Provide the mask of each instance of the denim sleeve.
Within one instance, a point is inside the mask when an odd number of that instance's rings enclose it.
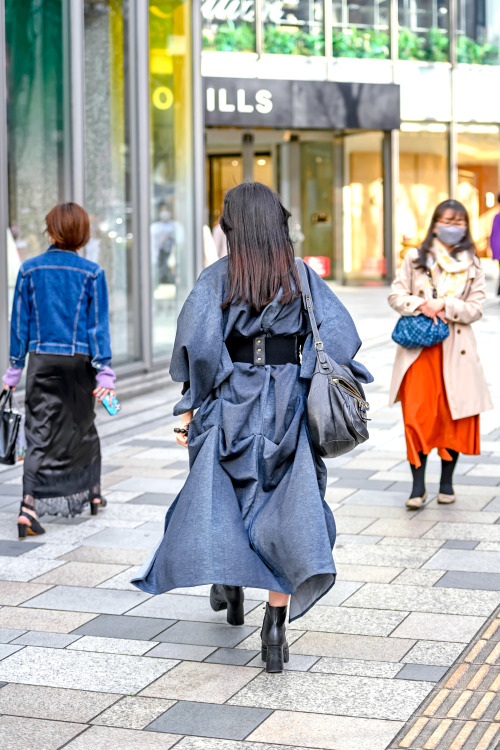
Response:
[[[89,344],[92,360],[92,366],[99,371],[111,363],[111,352],[109,322],[109,315],[107,286],[104,271],[101,269],[97,275],[90,279],[90,302],[88,316],[88,336]]]
[[[29,340],[29,327],[31,308],[29,293],[29,278],[20,269],[16,284],[12,310],[10,340],[10,365],[22,369],[25,364],[25,359],[28,348]]]

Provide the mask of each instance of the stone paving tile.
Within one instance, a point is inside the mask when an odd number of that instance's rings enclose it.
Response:
[[[476,548],[479,542],[475,541],[469,541],[449,540],[442,545],[442,549],[464,549],[471,550]]]
[[[309,631],[291,646],[291,652],[301,654],[365,660],[395,662],[400,660],[410,649],[415,644],[415,640],[402,638],[393,638],[389,639],[381,637],[348,635],[316,632]]]
[[[477,542],[486,541],[500,542],[500,528],[495,525],[491,525],[475,523],[474,524],[462,523],[454,523],[438,522],[425,534],[426,538],[435,538],[452,540],[475,541]]]
[[[337,534],[356,534],[368,527],[372,523],[376,521],[375,514],[373,518],[362,517],[342,516],[339,519],[337,525]]]
[[[154,493],[150,492],[138,496],[133,499],[128,501],[128,505],[151,505],[160,506],[166,510],[172,503],[175,500],[176,494],[168,494]]]
[[[260,653],[261,647],[261,643],[260,628],[256,628],[253,633],[235,646],[235,649],[254,650]],[[290,646],[295,642],[301,638],[305,631],[287,628],[286,634],[288,643]]]
[[[326,595],[322,597],[320,601],[321,605],[334,606],[339,606],[355,592],[363,586],[363,582],[356,582],[342,581],[337,579],[335,584]]]
[[[487,616],[493,612],[500,602],[500,593],[485,591],[462,590],[458,589],[428,588],[393,584],[370,584],[366,583],[362,589],[352,595],[344,606],[366,608],[372,607],[378,609],[396,610],[405,608],[414,612],[420,612],[448,614]]]
[[[4,605],[15,606],[26,601],[31,598],[47,590],[50,586],[34,583],[19,582],[9,581],[0,581],[0,605]]]
[[[37,631],[31,631],[33,632],[28,632],[11,642],[16,645],[25,645],[58,648],[65,648],[71,644],[78,640],[79,636],[75,636],[58,633],[43,632]]]
[[[300,672],[283,672],[278,683],[274,676],[263,672],[253,680],[251,685],[240,690],[237,695],[229,700],[230,705],[250,705],[256,707],[307,712],[404,721],[413,713],[432,687],[433,683],[329,674]]]
[[[121,573],[113,577],[98,585],[97,588],[118,590],[125,591],[138,591],[137,587],[130,582],[134,577],[139,569],[139,565],[134,567],[128,568]]]
[[[468,643],[485,621],[486,617],[472,617],[460,615],[432,614],[417,612],[411,612],[404,622],[391,633],[392,637]]]
[[[33,580],[38,583],[57,584],[72,586],[78,586],[93,587],[122,572],[127,569],[125,566],[106,564],[78,562],[67,562],[66,564]]]
[[[157,544],[159,540],[158,535],[149,531],[142,531],[139,529],[133,529],[107,528],[92,535],[85,539],[86,546],[107,547],[118,546],[123,549],[140,550],[144,550],[143,560],[147,557],[147,553],[153,549]]]
[[[485,511],[496,512],[500,513],[500,496],[493,498],[484,508]]]
[[[500,569],[500,552],[490,552],[459,550],[446,549],[448,550],[439,550],[423,567],[427,569],[438,569],[456,571],[488,573],[497,573]]]
[[[146,493],[164,493],[166,486],[165,479],[141,477],[134,477],[120,482],[112,486],[112,490],[139,491]],[[178,480],[170,479],[168,485],[169,494],[177,494],[181,490],[184,483]],[[149,467],[147,467],[149,475],[151,473]]]
[[[245,667],[193,662],[183,662],[169,673],[165,674],[142,691],[141,695],[149,697],[156,697],[190,701],[192,700],[205,702],[224,703],[257,675],[259,674],[259,669]]]
[[[275,711],[270,718],[265,721],[247,738],[257,742],[271,742],[301,744],[324,750],[384,750],[402,726],[400,722],[305,713],[284,711]],[[188,750],[189,746],[184,749],[181,742],[178,750]]]
[[[140,565],[144,560],[146,555],[143,550],[132,550],[113,547],[107,548],[81,546],[58,556],[60,560],[83,562],[105,563],[132,566],[133,565]]]
[[[461,589],[468,589],[474,591],[480,590],[491,591],[500,591],[500,573],[488,573],[451,571],[444,574],[434,585],[436,587],[443,587]]]
[[[33,630],[60,633],[69,633],[78,627],[88,622],[94,618],[96,614],[77,612],[65,612],[54,610],[24,609],[9,607],[4,607],[0,609],[0,628],[13,628],[25,631]]]
[[[301,654],[290,654],[289,662],[284,664],[284,671],[290,671],[307,672],[318,660],[317,656],[302,655]],[[265,665],[259,652],[248,664],[248,666],[257,667],[263,669]]]
[[[21,605],[25,607],[40,608],[55,608],[61,610],[93,612],[105,614],[122,614],[130,610],[138,604],[146,601],[151,596],[140,591],[132,592],[103,590],[76,586],[57,586]]]
[[[18,651],[24,647],[21,645],[15,645],[12,643],[8,644],[0,644],[0,661],[10,656]]]
[[[341,502],[355,491],[353,488],[337,488],[334,486],[326,487],[325,500],[328,503],[339,503]]]
[[[29,551],[29,547],[26,545],[24,541],[12,541],[8,540],[0,539],[0,556],[17,557],[24,554]],[[42,545],[39,543],[35,543],[31,542],[30,547],[38,547]]]
[[[401,663],[379,661],[381,662],[352,659],[347,659],[323,657],[318,660],[310,669],[311,672],[316,672],[351,675],[356,676],[389,678],[394,677],[401,669]]]
[[[463,510],[457,509],[461,506],[455,504],[455,508],[445,507],[447,506],[425,507],[422,511],[418,511],[418,518],[423,518],[428,521],[478,524],[494,524],[500,518],[500,514],[496,513],[487,513],[483,511],[479,512]],[[410,512],[406,511],[407,515]]]
[[[430,552],[436,551],[443,546],[444,540],[439,540],[420,538],[411,538],[411,545],[413,549],[417,548],[426,549]],[[385,537],[379,542],[379,546],[387,546],[406,547],[409,542],[409,537]]]
[[[307,748],[287,745],[279,745],[264,743],[256,743],[245,741],[244,742],[228,740],[214,739],[198,737],[183,737],[176,746],[176,750],[307,750]]]
[[[407,493],[388,491],[380,492],[378,487],[372,486],[368,482],[369,486],[357,489],[357,491],[347,497],[345,501],[346,505],[365,505],[370,507],[373,515],[374,506],[384,506],[398,508],[404,506],[407,498]],[[355,484],[359,486],[360,482]],[[383,483],[388,486],[389,483]]]
[[[127,613],[132,616],[144,617],[161,617],[173,619],[199,621],[204,622],[221,623],[226,621],[226,611],[215,612],[211,609],[208,598],[171,594],[163,594],[147,598],[150,600],[140,604]],[[245,599],[244,606],[245,613],[249,613],[261,602]]]
[[[105,637],[144,640],[156,639],[158,641],[163,640],[157,635],[165,633],[168,627],[172,625],[174,621],[157,618],[133,618],[126,616],[102,615],[96,617],[92,621],[77,628],[72,633],[72,635],[77,635],[100,636]]]
[[[0,580],[26,582],[44,573],[54,569],[62,565],[63,561],[53,560],[43,560],[27,559],[23,556],[20,558],[5,557],[0,557]]]
[[[96,652],[135,655],[140,656],[153,649],[156,644],[155,641],[104,637],[92,636],[82,636],[76,640],[73,644],[67,647],[73,650]],[[147,654],[150,655],[158,655],[156,654]]]
[[[148,655],[150,656],[200,662],[214,652],[215,647],[211,646],[190,645],[186,644],[167,643],[163,642],[156,646]],[[235,662],[219,662],[222,663],[237,663]]]
[[[334,551],[334,557],[337,564],[359,564],[414,568],[419,568],[432,557],[432,550],[426,549],[413,548],[409,545],[404,547],[381,547],[377,545],[373,546],[355,545]],[[442,569],[447,566],[441,566]]]
[[[369,535],[362,536],[355,534],[338,534],[336,538],[335,549],[339,549],[343,547],[347,546],[351,544],[376,544],[383,538],[380,536],[367,536]]]
[[[146,734],[136,730],[102,726],[92,726],[74,740],[65,746],[64,750],[107,750],[116,748],[120,750],[168,750],[179,740],[178,736],[167,734]]]
[[[168,732],[183,735],[196,735],[214,738],[220,738],[242,740],[270,715],[272,711],[256,708],[213,704],[181,701],[149,725],[147,729],[154,732]]]
[[[386,537],[399,537],[417,539],[433,528],[436,522],[416,519],[415,520],[389,519],[378,519],[371,525],[360,531],[361,535],[369,534],[378,535]],[[433,538],[447,538],[446,536],[440,537],[437,536]]]
[[[14,640],[25,632],[24,630],[13,629],[9,628],[0,628],[0,643],[8,643]]]
[[[366,635],[388,635],[406,618],[407,612],[395,611],[384,611],[372,609],[351,609],[346,607],[334,608],[326,606],[317,605],[296,622],[299,628],[314,631]],[[249,624],[262,625],[262,612],[258,610],[251,613],[246,619]]]
[[[82,723],[86,723],[116,702],[121,697],[116,694],[71,690],[34,685],[16,684],[11,683],[0,691],[0,713],[4,714],[57,721],[66,721]],[[41,750],[38,744],[34,746]]]
[[[401,670],[396,676],[396,679],[404,679],[421,681],[438,682],[446,673],[449,667],[444,667],[429,665],[410,663],[412,664],[405,664]]]
[[[61,722],[48,721],[37,719],[16,717],[12,716],[1,716],[0,721],[0,746],[6,750],[24,750],[31,747],[46,750],[56,750],[80,733],[85,728],[80,724]]]
[[[406,569],[391,582],[394,584],[401,585],[424,586],[426,587],[435,585],[440,578],[445,575],[445,571],[414,569]],[[451,588],[455,588],[452,585]]]
[[[249,664],[253,658],[260,654],[260,651],[252,650],[247,650],[236,648],[231,649],[227,648],[219,648],[204,660],[208,663],[216,663],[243,666]]]
[[[102,713],[101,713],[92,720],[92,724],[105,726],[109,726],[133,729],[142,729],[167,710],[174,705],[175,701],[153,698],[145,698],[130,696],[125,696],[120,700]]]
[[[337,582],[345,581],[362,582],[388,583],[397,577],[403,570],[401,567],[358,565],[339,563],[336,557],[334,548],[334,553],[337,571]]]
[[[404,493],[404,499],[399,506],[385,506],[376,504],[376,500],[373,505],[361,504],[350,504],[344,503],[335,513],[336,518],[351,517],[364,517],[373,518],[375,508],[376,506],[376,514],[378,518],[396,519],[403,520],[408,520],[409,511],[405,508],[405,503],[409,493]],[[377,497],[379,493],[374,493]]]
[[[172,660],[114,654],[92,653],[62,649],[27,647],[0,663],[0,679],[4,681],[90,691],[134,694],[175,666],[178,662]]]
[[[419,640],[407,654],[400,660],[405,663],[423,664],[448,667],[452,665],[462,652],[464,648],[464,643],[443,642]]]

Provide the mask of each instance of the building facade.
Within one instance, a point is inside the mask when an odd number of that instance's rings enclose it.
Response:
[[[495,0],[130,0],[0,0],[0,189],[0,366],[7,363],[9,315],[16,275],[23,260],[47,248],[42,219],[58,201],[76,200],[88,208],[93,236],[83,252],[106,268],[109,288],[114,364],[122,375],[164,366],[172,347],[177,313],[204,262],[202,226],[217,223],[225,190],[244,179],[258,179],[279,191],[292,213],[291,229],[297,250],[326,278],[345,283],[380,283],[391,278],[402,251],[421,239],[435,204],[452,194],[470,209],[475,237],[485,253],[499,185],[500,141],[500,4]]]

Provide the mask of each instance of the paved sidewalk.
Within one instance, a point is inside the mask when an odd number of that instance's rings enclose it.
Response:
[[[110,504],[99,516],[48,521],[46,536],[17,542],[16,515],[20,495],[21,467],[0,469],[0,686],[0,747],[4,750],[102,750],[158,750],[175,746],[176,750],[384,750],[388,747],[448,750],[471,748],[472,729],[461,745],[459,734],[483,702],[481,750],[494,750],[500,741],[498,707],[487,695],[498,690],[498,633],[488,621],[500,607],[500,418],[499,349],[500,305],[491,297],[476,331],[497,409],[482,418],[482,456],[460,458],[456,476],[457,503],[449,508],[430,501],[423,510],[411,513],[403,507],[410,487],[399,406],[391,410],[386,406],[393,351],[388,336],[396,318],[380,308],[386,293],[378,289],[338,292],[355,313],[368,345],[361,358],[373,371],[377,380],[368,390],[372,417],[371,440],[361,449],[329,464],[327,499],[335,514],[339,534],[334,552],[339,582],[320,603],[288,629],[291,657],[286,673],[267,676],[259,657],[259,627],[262,622],[264,591],[246,590],[246,623],[234,629],[208,607],[208,586],[152,597],[129,585],[132,574],[161,536],[165,511],[187,476],[187,452],[174,443],[172,410],[176,388],[128,401],[117,419],[99,414],[104,456],[104,484]],[[439,461],[433,455],[428,466],[428,489],[434,498],[438,487]],[[483,649],[470,645],[484,627]],[[374,325],[373,308],[381,309]]]

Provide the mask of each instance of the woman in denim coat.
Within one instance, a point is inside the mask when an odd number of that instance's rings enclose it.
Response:
[[[103,269],[95,263],[79,256],[76,252],[87,243],[90,235],[88,213],[76,203],[58,204],[46,217],[46,231],[52,243],[47,252],[23,262],[18,275],[11,317],[10,366],[3,378],[4,388],[15,388],[19,382],[27,353],[29,358],[26,386],[26,432],[27,450],[24,462],[23,495],[18,523],[19,538],[45,533],[37,517],[45,514],[75,516],[89,503],[93,516],[104,503],[100,490],[101,461],[99,440],[94,423],[94,394],[100,400],[113,397],[115,376],[110,366],[111,360],[107,288]]]
[[[210,600],[213,610],[227,609],[227,621],[234,626],[244,624],[243,585],[270,590],[262,632],[262,655],[268,672],[280,672],[289,655],[284,626],[290,597],[290,621],[300,617],[333,586],[336,573],[331,551],[336,537],[333,514],[324,500],[327,474],[324,462],[314,453],[305,420],[306,398],[316,359],[308,318],[303,313],[299,279],[288,229],[289,215],[273,192],[260,183],[244,183],[227,192],[220,224],[228,240],[229,255],[212,264],[201,275],[180,313],[170,371],[173,381],[184,382],[183,396],[173,411],[182,418],[178,441],[189,448],[190,471],[187,481],[166,515],[164,538],[132,582],[142,590],[156,594],[176,588],[212,583]],[[316,318],[325,350],[339,363],[347,365],[363,383],[373,379],[364,367],[353,359],[361,344],[351,317],[325,282],[308,268]]]

